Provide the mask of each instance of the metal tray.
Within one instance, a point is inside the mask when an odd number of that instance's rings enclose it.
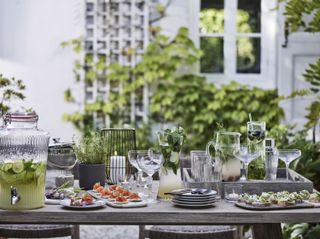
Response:
[[[227,182],[223,182],[219,184],[220,188],[218,189],[221,193],[221,197],[224,198],[224,189],[225,185],[231,185],[233,184],[238,185],[242,185],[242,192],[244,193],[257,194],[261,194],[262,192],[266,192],[273,191],[271,192],[287,191],[292,192],[304,190],[308,190],[309,192],[313,192],[313,182],[304,177],[293,170],[289,169],[289,180],[287,181],[285,177],[285,168],[279,168],[277,174],[277,180],[273,181],[259,180],[239,181]],[[186,183],[188,187],[199,188],[204,187],[207,185],[211,185],[211,187],[217,190],[217,183],[213,182],[194,182],[192,178],[191,171],[188,167],[183,169],[183,174],[185,178]]]

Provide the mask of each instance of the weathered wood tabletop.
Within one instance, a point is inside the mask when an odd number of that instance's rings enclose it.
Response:
[[[215,207],[204,209],[188,209],[176,207],[169,202],[163,202],[152,204],[146,207],[138,208],[116,208],[106,207],[101,209],[91,210],[75,210],[65,209],[58,205],[47,205],[42,208],[34,210],[14,211],[0,210],[0,223],[5,224],[5,223],[52,224],[115,224],[139,225],[141,224],[190,225],[228,224],[257,224],[274,223],[289,222],[293,223],[306,222],[320,222],[320,208],[282,210],[264,211],[255,211],[238,208],[232,204],[223,201],[216,203]]]
[[[169,202],[161,201],[160,203],[148,205],[147,207],[137,208],[113,208],[107,207],[97,210],[72,210],[63,208],[58,205],[47,205],[41,209],[21,211],[14,211],[0,210],[0,224],[72,224],[129,225],[161,225],[201,225],[234,224],[240,225],[249,224],[253,225],[253,234],[255,239],[282,239],[280,223],[285,222],[297,223],[304,222],[320,222],[320,208],[297,209],[266,211],[255,211],[239,208],[230,203],[223,201],[216,203],[215,207],[204,209],[188,209],[175,207]]]

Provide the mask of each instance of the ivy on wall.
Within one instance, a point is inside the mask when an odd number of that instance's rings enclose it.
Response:
[[[90,116],[94,112],[110,115],[112,126],[129,123],[127,116],[130,109],[130,98],[133,91],[136,97],[142,97],[142,88],[147,83],[150,90],[150,113],[149,117],[150,123],[169,123],[182,125],[185,129],[188,136],[185,149],[205,148],[206,142],[212,139],[214,133],[217,129],[217,124],[222,125],[227,130],[245,132],[249,111],[256,120],[265,120],[269,129],[277,125],[284,116],[284,112],[278,105],[278,96],[276,90],[264,90],[243,85],[234,82],[219,86],[208,82],[204,77],[194,74],[194,66],[199,60],[202,54],[195,46],[189,37],[187,28],[180,28],[175,37],[171,38],[157,33],[144,54],[141,61],[133,68],[120,65],[116,63],[107,66],[102,59],[95,64],[90,58],[86,58],[84,66],[90,77],[85,77],[85,81],[97,80],[97,75],[109,81],[110,85],[121,86],[121,90],[111,91],[108,100],[96,99],[96,103],[84,105],[84,113],[77,112],[73,114],[66,115],[65,119],[71,121],[84,132],[93,127]],[[75,103],[75,98],[69,88],[65,93],[65,100]],[[138,145],[147,147],[151,144],[141,141],[147,141],[149,137],[139,137]],[[151,127],[144,126],[144,133],[150,134]],[[76,69],[81,69],[78,63],[76,63]],[[71,44],[78,46],[78,42],[76,41]]]
[[[284,14],[288,28],[289,32],[293,33],[301,30],[307,32],[313,33],[320,32],[320,0],[279,0],[279,2],[286,2]],[[316,95],[316,100],[309,105],[308,110],[309,112],[307,116],[308,121],[305,127],[310,128],[315,127],[319,123],[320,115],[320,98],[319,94],[320,86],[320,58],[314,63],[309,65],[304,74],[305,80],[310,83],[310,91]]]

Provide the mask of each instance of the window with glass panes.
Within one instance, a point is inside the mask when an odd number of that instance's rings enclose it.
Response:
[[[194,30],[195,43],[203,51],[203,55],[199,63],[199,72],[215,80],[223,78],[259,86],[273,87],[275,80],[275,70],[276,64],[275,60],[276,12],[274,9],[276,2],[275,0],[191,0],[191,6],[196,12],[194,16],[195,25]]]

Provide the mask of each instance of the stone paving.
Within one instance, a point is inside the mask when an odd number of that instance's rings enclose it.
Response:
[[[138,239],[139,230],[139,226],[80,226],[80,238],[89,239],[127,239],[125,238],[132,239]]]
[[[80,228],[80,238],[83,239],[138,239],[139,230],[139,226],[89,226],[81,225]],[[58,239],[70,239],[70,237],[58,237],[60,238],[55,238]]]

